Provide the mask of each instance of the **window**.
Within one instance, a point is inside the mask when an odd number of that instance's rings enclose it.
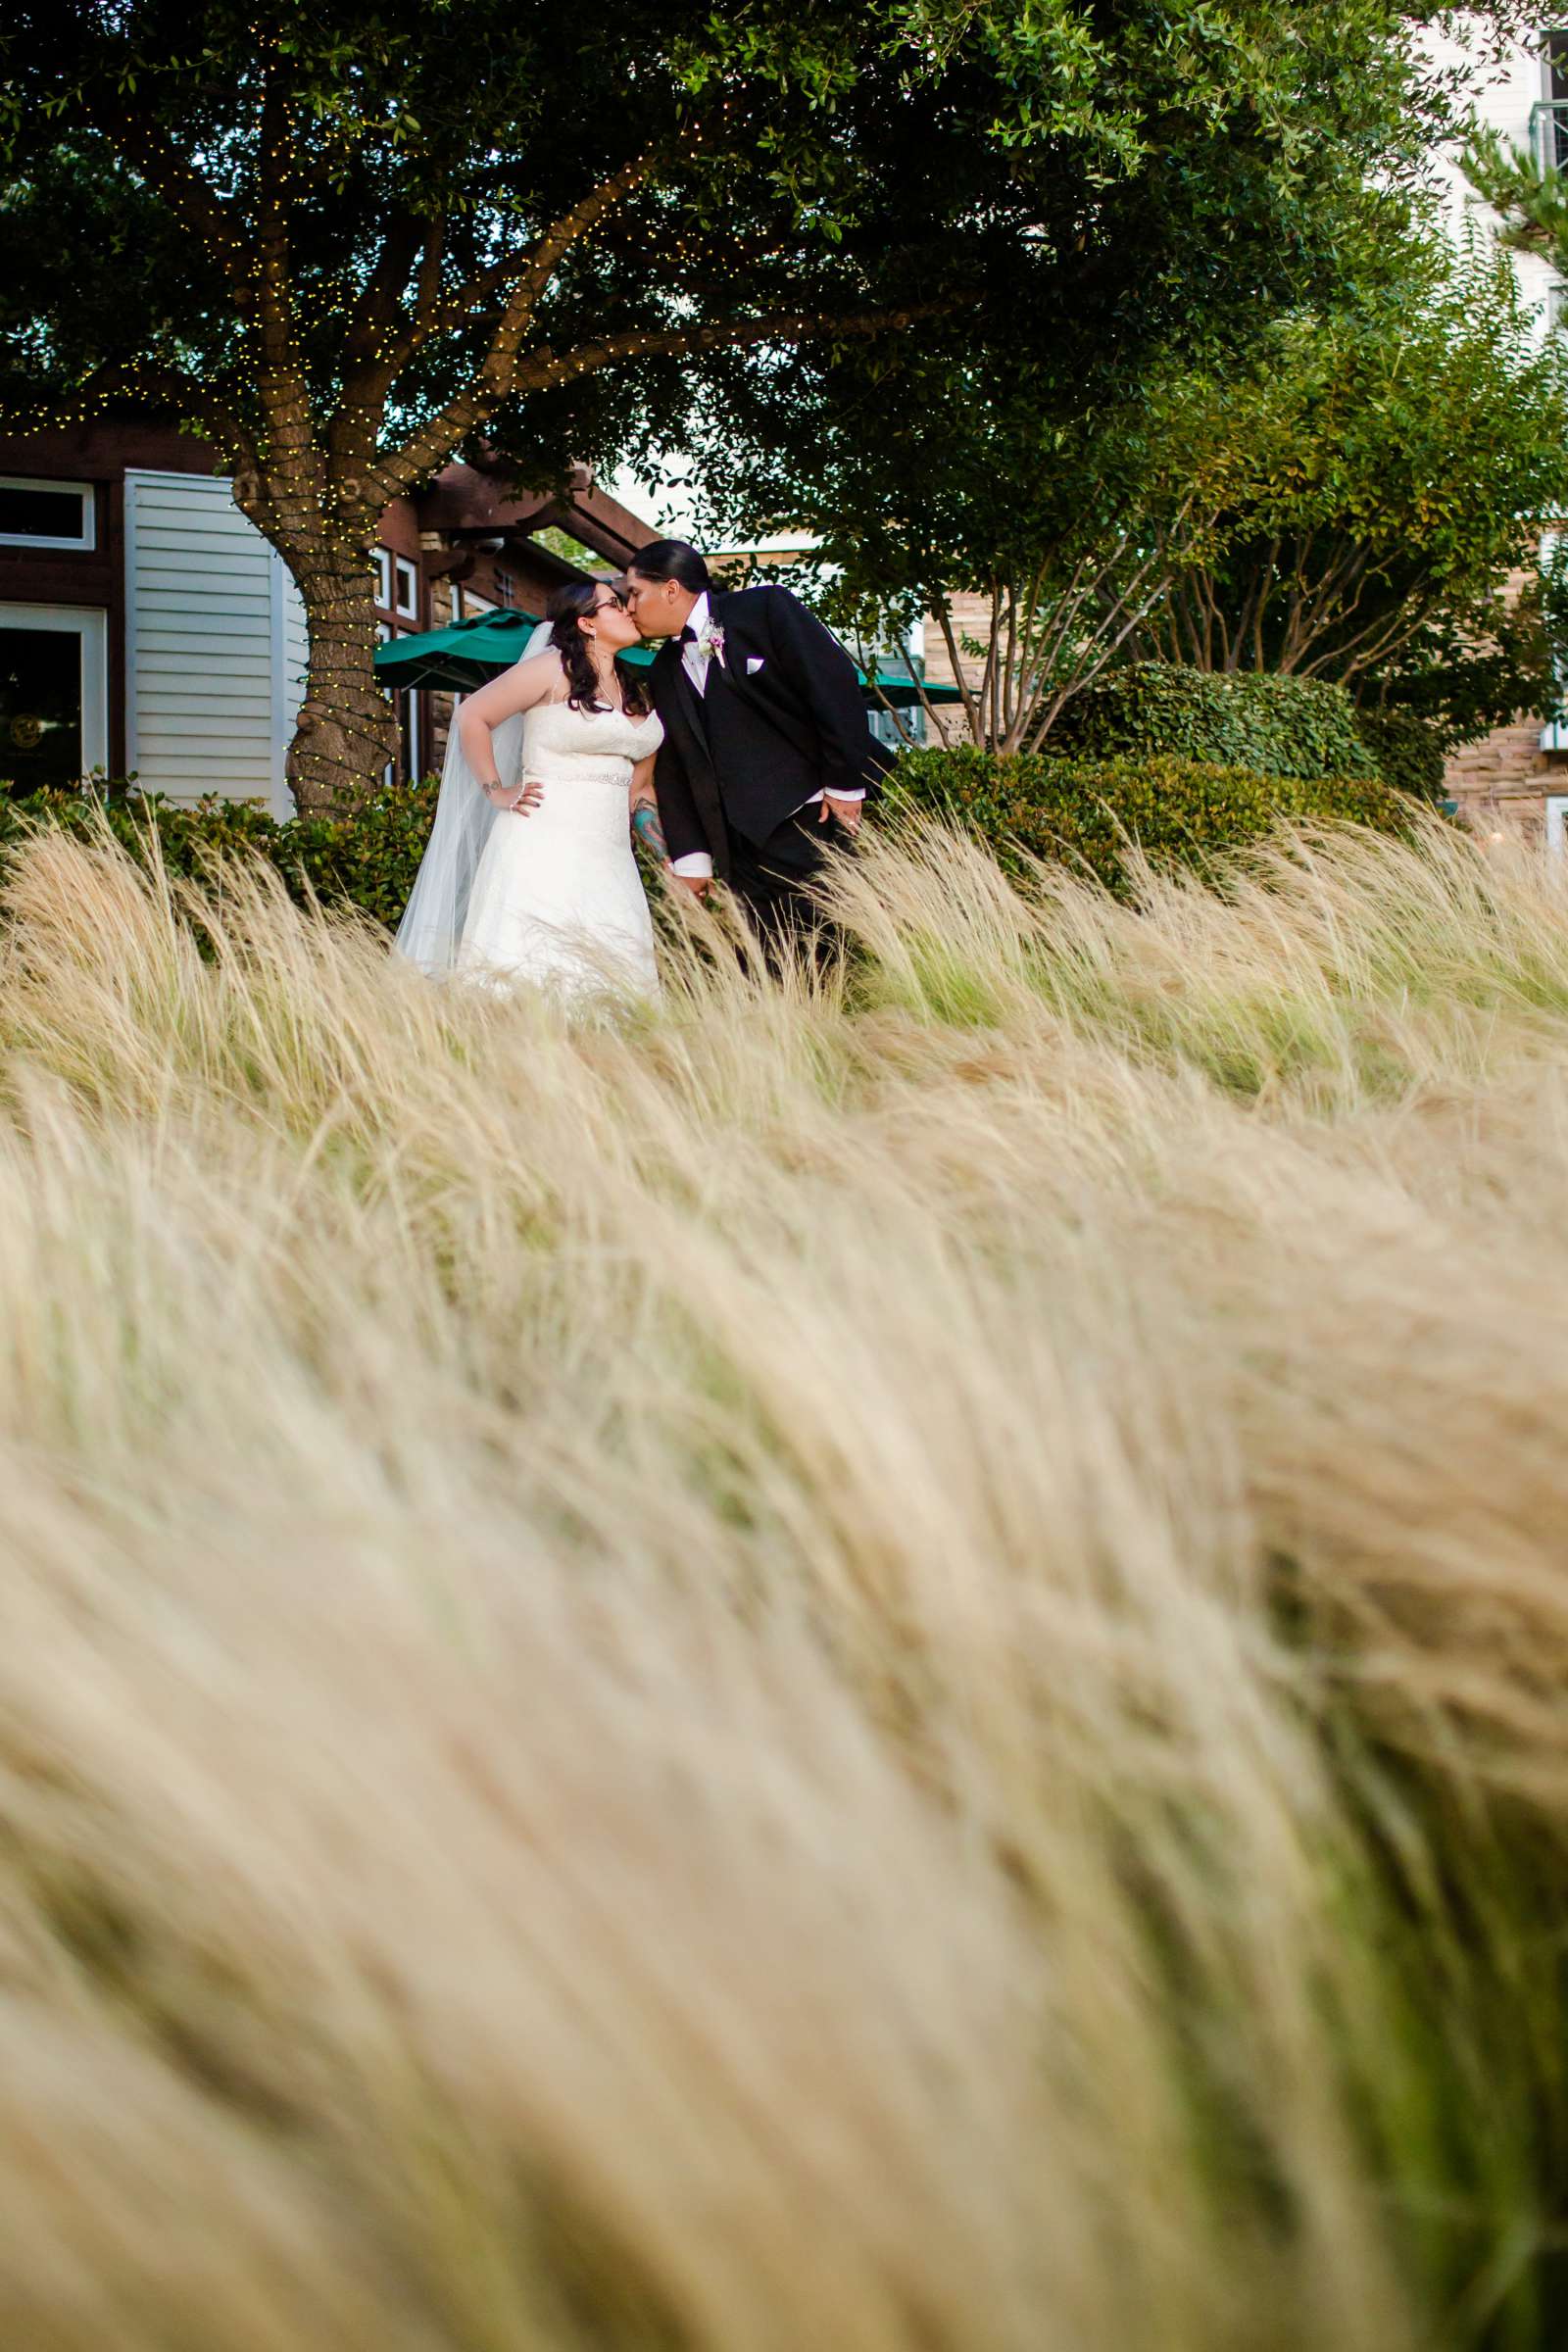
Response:
[[[387,763],[382,772],[383,787],[391,788],[398,784],[418,781],[422,741],[422,698],[416,689],[393,688],[392,697],[398,731],[398,752],[395,760]],[[392,625],[378,621],[376,625],[377,642],[383,645],[396,639],[399,633]]]
[[[372,551],[375,584],[374,594],[376,606],[384,610],[390,610],[392,605],[391,557],[388,550],[378,547]]]
[[[1554,30],[1547,35],[1544,55],[1544,101],[1533,113],[1538,159],[1543,170],[1561,170],[1568,166],[1568,30]]]
[[[91,484],[52,481],[29,477],[0,477],[0,544],[42,548],[91,550],[96,546],[94,494]]]
[[[510,610],[515,606],[515,582],[513,574],[497,566],[493,571],[497,602],[501,608]]]
[[[1546,87],[1544,93],[1549,102],[1560,103],[1568,99],[1568,29],[1558,28],[1546,34],[1544,54]]]
[[[454,618],[467,619],[496,611],[496,605],[463,585],[454,589]]]
[[[418,616],[418,582],[416,568],[413,563],[403,558],[394,558],[396,600],[395,610],[400,616],[416,620]]]
[[[396,697],[399,733],[399,765],[403,782],[412,784],[418,780],[420,773],[421,723],[420,697],[416,690],[400,690]]]
[[[395,630],[386,623],[378,621],[376,625],[376,639],[378,644],[385,644],[393,640],[396,634]],[[396,763],[390,762],[383,768],[381,780],[383,787],[390,788],[396,783]],[[387,563],[386,551],[377,549],[376,553],[378,564]]]
[[[70,785],[108,762],[107,719],[106,616],[102,610],[0,604],[0,779],[22,793],[46,785]]]
[[[1562,528],[1549,526],[1541,530],[1537,551],[1538,567],[1553,599],[1561,595],[1568,573],[1568,538]],[[1568,728],[1560,716],[1547,719],[1540,732],[1539,743],[1542,752],[1556,753],[1568,751]],[[1554,647],[1552,666],[1561,710],[1563,697],[1568,688],[1568,675],[1559,652]]]

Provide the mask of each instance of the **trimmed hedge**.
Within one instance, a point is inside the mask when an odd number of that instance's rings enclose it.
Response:
[[[1161,663],[1141,663],[1106,671],[1068,706],[1054,729],[1048,750],[1073,757],[1161,756],[1170,754],[1250,772],[1298,778],[1381,776],[1390,786],[1431,803],[1442,800],[1447,739],[1442,728],[1411,709],[1368,710],[1355,707],[1341,685],[1264,672],[1214,673]]]
[[[1444,731],[1412,710],[1357,710],[1357,726],[1388,785],[1434,804],[1443,800],[1447,739]]]
[[[1393,834],[1407,830],[1411,813],[1407,800],[1377,777],[1364,775],[1302,778],[1265,774],[1168,754],[1142,758],[1069,759],[1048,754],[1004,760],[969,746],[906,752],[890,778],[892,799],[964,824],[982,836],[1004,866],[1017,874],[1031,857],[1086,867],[1115,891],[1125,889],[1128,840],[1156,861],[1173,858],[1200,868],[1261,838],[1281,819],[1354,821]]]
[[[1149,662],[1107,670],[1069,703],[1053,730],[1048,753],[1074,757],[1171,756],[1253,774],[1300,779],[1371,777],[1380,773],[1378,760],[1359,730],[1355,709],[1342,686],[1268,672],[1216,673]]]
[[[1163,752],[1146,757],[1063,758],[1054,752],[1004,760],[968,747],[905,752],[891,772],[890,797],[959,821],[981,835],[1009,871],[1020,872],[1029,855],[1089,868],[1113,888],[1121,889],[1127,837],[1155,858],[1170,857],[1199,866],[1260,838],[1282,817],[1347,819],[1396,832],[1409,820],[1408,801],[1373,775],[1291,777]],[[439,786],[434,778],[379,794],[354,817],[278,820],[252,805],[210,796],[192,808],[118,786],[97,793],[55,792],[0,802],[0,879],[8,851],[40,821],[87,836],[101,816],[131,855],[144,858],[151,827],[170,872],[198,878],[217,857],[248,852],[270,860],[296,901],[350,902],[392,929],[406,905],[433,820]]]

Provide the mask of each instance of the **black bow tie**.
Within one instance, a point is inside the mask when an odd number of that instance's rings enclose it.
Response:
[[[698,639],[698,631],[688,623],[680,630],[677,642],[681,644],[696,643]]]

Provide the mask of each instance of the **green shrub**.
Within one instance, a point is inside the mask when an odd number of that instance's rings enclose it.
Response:
[[[1280,816],[1348,818],[1391,831],[1399,828],[1406,805],[1373,776],[1292,779],[1171,755],[1067,759],[1053,753],[1007,760],[966,747],[905,753],[893,772],[893,797],[956,819],[982,835],[1009,870],[1020,871],[1027,854],[1084,866],[1120,888],[1128,836],[1156,858],[1175,857],[1196,865],[1261,837]],[[8,850],[40,821],[86,836],[101,814],[131,855],[144,858],[151,831],[171,873],[198,877],[216,857],[248,851],[271,861],[294,899],[353,904],[392,929],[402,913],[433,822],[438,786],[434,778],[380,793],[352,818],[300,817],[281,822],[252,804],[208,796],[193,808],[116,786],[96,793],[51,792],[0,803],[0,877]]]
[[[1074,757],[1171,756],[1249,773],[1300,779],[1368,777],[1380,773],[1376,758],[1358,729],[1356,711],[1345,690],[1337,685],[1268,672],[1216,673],[1150,662],[1107,670],[1068,705],[1050,737],[1050,753]]]
[[[218,857],[248,851],[273,863],[293,898],[303,903],[313,892],[325,903],[350,902],[393,928],[406,903],[433,821],[438,783],[432,779],[380,793],[358,813],[348,818],[300,817],[280,822],[256,805],[209,795],[191,807],[117,785],[91,792],[51,791],[0,802],[0,873],[7,854],[35,824],[48,823],[85,836],[104,817],[115,835],[138,859],[146,856],[150,833],[156,836],[165,866],[175,875],[197,876]]]
[[[1446,760],[1446,739],[1444,730],[1413,710],[1358,710],[1356,723],[1384,780],[1393,787],[1434,804],[1442,800]]]
[[[1408,802],[1374,776],[1298,778],[1264,774],[1164,753],[1141,758],[1068,759],[1048,754],[1003,760],[968,746],[905,753],[891,778],[893,800],[960,821],[983,837],[1007,868],[1017,872],[1031,856],[1088,868],[1114,889],[1124,888],[1128,840],[1157,860],[1171,858],[1199,867],[1263,837],[1280,818],[1350,820],[1395,833],[1409,823]]]
[[[270,815],[251,803],[211,797],[191,808],[114,784],[90,791],[49,789],[22,797],[0,797],[0,866],[9,851],[40,822],[85,836],[105,817],[116,837],[135,854],[142,850],[149,825],[155,828],[170,872],[194,876],[213,856],[250,849],[270,857],[279,828]]]
[[[322,901],[347,900],[393,929],[402,915],[433,825],[439,783],[431,777],[414,785],[385,790],[350,818],[297,817],[277,827],[278,841],[271,855],[294,888],[302,876]]]

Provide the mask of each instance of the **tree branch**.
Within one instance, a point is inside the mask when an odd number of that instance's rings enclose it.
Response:
[[[963,672],[962,662],[952,620],[951,606],[946,596],[942,595],[934,601],[934,608],[954,672],[955,681],[959,690],[971,739],[977,747],[983,745],[984,729],[972,689]]]
[[[448,303],[430,302],[416,318],[397,360],[400,368],[436,334],[459,330],[484,303],[511,284],[513,289],[492,329],[489,345],[466,392],[458,395],[397,453],[381,462],[377,479],[394,485],[388,496],[417,480],[516,388],[518,350],[536,305],[561,260],[605,215],[647,177],[656,160],[650,152],[633,160],[593,189],[532,247],[505,258],[474,276]]]
[[[165,403],[183,416],[203,423],[237,467],[256,472],[258,461],[254,437],[233,411],[198,379],[177,368],[133,360],[97,371],[83,389],[86,399],[106,401],[120,395]],[[51,412],[50,422],[58,422],[58,415]]]
[[[474,311],[517,278],[502,319],[502,329],[515,314],[519,335],[561,259],[605,214],[642,183],[654,167],[656,157],[651,152],[635,159],[591,191],[571,212],[561,218],[535,246],[510,256],[480,271],[442,309],[442,326],[463,324]]]
[[[341,397],[325,431],[335,479],[346,486],[372,469],[387,398],[396,376],[411,358],[439,305],[441,264],[445,246],[445,222],[440,220],[427,223],[408,215],[388,229],[346,336]],[[403,317],[399,301],[416,260],[418,267],[411,316]]]
[[[84,93],[83,108],[89,122],[155,193],[161,197],[177,220],[217,260],[236,290],[250,290],[252,258],[241,230],[235,226],[228,207],[170,141],[127,107],[121,92],[103,89]]]
[[[543,345],[522,363],[514,362],[499,389],[487,383],[483,366],[470,389],[458,396],[401,448],[380,458],[374,479],[388,501],[414,484],[449,454],[456,443],[505,400],[526,392],[553,388],[627,359],[655,356],[690,357],[709,350],[772,341],[794,343],[828,335],[856,336],[904,327],[924,318],[948,314],[959,305],[955,298],[875,313],[836,314],[776,313],[756,319],[670,330],[631,330],[580,346],[564,356]]]
[[[857,629],[856,640],[858,663],[867,677],[878,702],[892,722],[906,748],[914,748],[916,739],[903,717],[890,701],[882,687],[877,673],[875,654],[869,656],[860,632]]]
[[[1352,638],[1330,647],[1310,661],[1302,660],[1299,675],[1317,676],[1343,662],[1342,681],[1347,681],[1400,649],[1416,635],[1428,617],[1437,595],[1438,583],[1424,570],[1415,581],[1396,612],[1374,617]]]
[[[295,332],[290,239],[291,186],[297,151],[287,102],[277,72],[270,67],[265,77],[260,134],[259,184],[259,239],[262,263],[256,305],[256,321],[261,363],[258,385],[273,450],[287,469],[307,457],[314,447],[309,389]]]
[[[379,252],[364,285],[344,336],[343,350],[350,367],[363,362],[374,367],[385,361],[393,329],[398,321],[400,300],[416,259],[428,248],[426,224],[412,215],[404,215],[390,223],[382,237]]]

